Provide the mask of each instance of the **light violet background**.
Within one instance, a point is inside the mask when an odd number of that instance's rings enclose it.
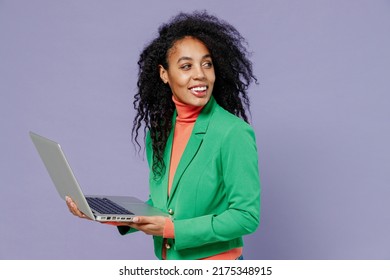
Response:
[[[123,237],[112,227],[77,219],[70,215],[56,192],[50,179],[28,136],[30,130],[51,137],[61,143],[85,192],[137,196],[147,199],[147,165],[143,155],[137,155],[131,142],[130,133],[133,119],[132,98],[136,90],[137,60],[141,49],[156,35],[157,27],[178,12],[205,9],[236,26],[248,42],[259,84],[250,88],[252,120],[257,136],[262,184],[261,224],[257,232],[245,238],[245,259],[390,259],[390,122],[390,2],[374,0],[282,1],[221,1],[200,0],[196,1],[104,1],[0,0],[0,207],[1,219],[0,242],[0,259],[155,259],[151,237],[138,233]]]

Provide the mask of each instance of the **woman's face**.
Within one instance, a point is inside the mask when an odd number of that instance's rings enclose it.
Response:
[[[215,74],[210,52],[202,42],[195,38],[191,37],[185,37],[184,39],[178,40],[168,52],[168,69],[166,69],[160,64],[160,77],[164,83],[168,83],[175,98],[179,101],[186,104],[196,106],[204,106],[210,99],[212,93],[215,80]]]

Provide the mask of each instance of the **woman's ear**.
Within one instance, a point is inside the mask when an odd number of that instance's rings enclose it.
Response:
[[[159,69],[160,77],[164,84],[167,84],[169,82],[167,70],[161,65],[159,65]]]

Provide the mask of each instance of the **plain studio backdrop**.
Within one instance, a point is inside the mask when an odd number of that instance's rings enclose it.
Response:
[[[143,153],[137,154],[131,140],[131,126],[135,114],[132,104],[136,88],[138,56],[143,47],[155,37],[158,26],[179,12],[205,9],[235,26],[247,40],[254,68],[260,84],[251,86],[251,123],[256,130],[262,187],[261,224],[256,233],[245,237],[244,258],[249,259],[390,259],[390,149],[390,2],[376,0],[280,1],[221,1],[200,0],[196,1],[104,1],[0,0],[0,208],[1,212],[0,259],[155,259],[151,237],[138,233],[122,237],[114,227],[74,218],[60,199],[28,135],[31,130],[56,140],[61,143],[78,179],[86,193],[129,195],[133,194],[146,200],[148,193],[148,167]]]

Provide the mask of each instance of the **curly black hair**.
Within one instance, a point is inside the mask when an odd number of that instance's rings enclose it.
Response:
[[[163,154],[168,137],[172,127],[172,118],[175,108],[172,98],[171,88],[160,79],[159,64],[168,70],[168,52],[178,40],[188,36],[195,38],[203,42],[211,54],[216,78],[212,94],[218,104],[226,110],[248,122],[246,112],[249,108],[250,103],[247,94],[247,90],[252,81],[258,82],[252,71],[252,65],[248,58],[249,53],[246,48],[247,43],[238,31],[230,24],[204,11],[198,11],[191,13],[181,13],[174,17],[167,23],[160,26],[158,37],[145,47],[140,56],[138,63],[139,69],[137,86],[139,91],[134,95],[135,99],[133,103],[137,113],[133,122],[132,137],[137,145],[141,147],[138,141],[139,130],[144,124],[144,141],[147,129],[149,130],[152,144],[153,156],[152,170],[156,177],[160,177],[165,167],[163,160]]]

